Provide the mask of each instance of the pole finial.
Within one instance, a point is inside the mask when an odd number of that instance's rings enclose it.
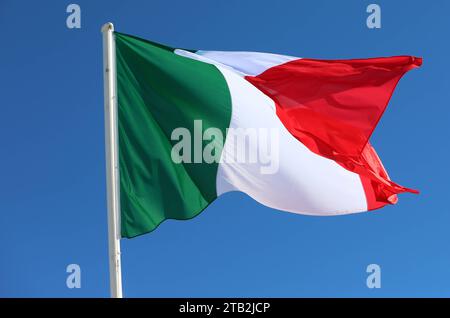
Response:
[[[114,27],[113,23],[109,22],[108,22],[104,24],[101,29],[101,32],[114,31]]]

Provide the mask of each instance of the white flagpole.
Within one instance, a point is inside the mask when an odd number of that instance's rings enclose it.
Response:
[[[106,172],[107,180],[108,231],[109,259],[110,283],[111,298],[122,298],[122,285],[121,270],[120,247],[120,203],[119,180],[118,153],[117,114],[116,81],[116,59],[115,50],[114,27],[112,23],[106,23],[101,30],[103,34],[103,57],[104,79],[104,101],[105,123]]]

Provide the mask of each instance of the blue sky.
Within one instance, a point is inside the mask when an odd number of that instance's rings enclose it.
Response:
[[[401,81],[372,139],[374,145],[393,179],[403,185],[421,190],[421,195],[402,194],[399,204],[371,213],[323,218],[296,215],[266,208],[243,194],[229,193],[218,199],[198,217],[189,221],[167,221],[151,234],[122,242],[124,296],[137,297],[257,296],[290,297],[313,296],[337,297],[450,296],[450,210],[447,203],[449,184],[448,158],[450,81],[448,1],[376,1],[382,8],[382,29],[370,31],[366,26],[368,1],[236,1],[73,1],[81,6],[81,29],[68,29],[65,24],[68,1],[23,1],[1,0],[0,5],[1,50],[0,165],[0,296],[63,297],[105,297],[109,295],[108,274],[103,108],[102,50],[101,24],[113,21],[117,30],[173,46],[200,49],[264,51],[313,58],[351,58],[402,55],[422,56],[425,62],[421,69],[411,71]],[[382,289],[366,288],[366,266],[372,263],[380,264],[382,272]],[[81,265],[81,289],[66,288],[66,266],[73,263]]]

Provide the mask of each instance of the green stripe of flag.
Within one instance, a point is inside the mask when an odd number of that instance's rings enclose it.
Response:
[[[171,48],[119,33],[115,33],[117,70],[119,155],[121,210],[121,233],[123,237],[132,237],[152,231],[165,219],[188,219],[195,216],[217,197],[216,188],[216,179],[218,164],[194,163],[175,164],[171,157],[171,150],[176,141],[171,140],[172,131],[176,128],[184,127],[194,134],[194,120],[201,119],[203,131],[211,127],[220,128],[224,137],[231,118],[231,97],[224,77],[215,66],[176,55]],[[202,141],[204,147],[209,141]]]

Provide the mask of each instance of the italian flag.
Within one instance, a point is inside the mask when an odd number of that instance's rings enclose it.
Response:
[[[421,65],[423,59],[410,56],[341,60],[318,60],[266,53],[185,50],[174,48],[115,32],[117,80],[121,235],[129,238],[152,231],[166,219],[190,219],[197,215],[223,193],[240,190],[267,207],[302,214],[323,216],[347,214],[372,210],[397,202],[397,193],[418,192],[391,181],[369,139],[382,115],[399,80],[408,71]],[[243,139],[238,135],[244,132],[257,132],[255,139],[249,134]]]

